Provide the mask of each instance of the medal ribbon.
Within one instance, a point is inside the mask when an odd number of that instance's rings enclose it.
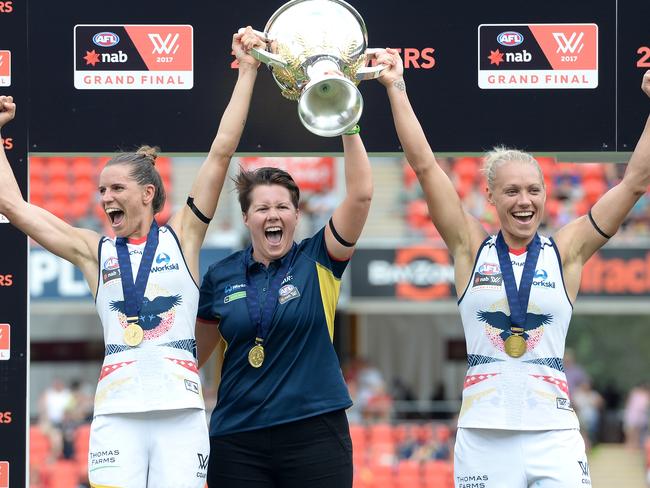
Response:
[[[267,296],[262,310],[260,309],[259,296],[259,292],[250,275],[249,268],[251,253],[247,249],[244,255],[244,262],[246,278],[246,301],[249,313],[252,323],[256,325],[256,343],[259,344],[263,343],[267,336],[275,310],[277,303],[277,294],[286,275],[296,246],[294,242],[290,251],[283,257],[281,266],[275,275],[270,284]]]
[[[536,266],[541,248],[541,239],[537,233],[527,247],[527,254],[518,290],[508,249],[508,247],[500,231],[496,240],[496,248],[504,284],[507,299],[511,314],[510,319],[513,327],[524,328],[526,321],[526,317],[530,294]]]
[[[155,220],[154,220],[149,231],[136,279],[134,283],[129,251],[127,246],[128,238],[118,237],[116,240],[116,247],[121,277],[121,281],[125,304],[125,309],[128,323],[137,323],[152,265],[155,252],[158,245],[158,226]]]

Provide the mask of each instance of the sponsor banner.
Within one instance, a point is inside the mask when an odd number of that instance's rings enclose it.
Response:
[[[456,296],[453,282],[454,272],[448,251],[443,248],[434,248],[423,246],[415,246],[395,249],[372,249],[358,248],[351,262],[351,298],[393,297],[400,300],[414,301],[448,299]]]
[[[0,360],[9,360],[11,355],[10,356],[11,345],[10,328],[10,324],[2,323],[0,326]]]
[[[439,300],[456,300],[453,265],[448,250],[423,246],[415,246],[395,249],[376,249],[358,248],[350,265],[352,298],[393,298],[406,301]],[[598,251],[587,263],[583,270],[579,296],[603,298],[636,297],[643,298],[650,296],[650,249],[609,248]],[[498,264],[485,265],[474,273],[470,286],[489,289],[502,286],[502,278]],[[563,284],[549,280],[546,271],[540,268],[536,271],[533,285],[546,288],[554,288]]]
[[[334,188],[335,178],[335,169],[334,158],[330,157],[245,157],[240,160],[242,168],[248,171],[254,170],[263,167],[275,167],[287,171],[293,178],[301,191],[329,191]]]
[[[191,25],[76,25],[74,31],[74,86],[78,89],[145,89],[188,90],[193,87],[193,29]]]
[[[11,51],[7,50],[0,50],[0,87],[7,87],[11,86]]]
[[[481,89],[592,89],[598,87],[598,24],[519,24],[513,25],[481,24],[478,30],[478,84]]]

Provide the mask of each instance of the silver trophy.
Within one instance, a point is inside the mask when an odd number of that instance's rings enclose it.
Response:
[[[330,137],[341,135],[354,127],[360,119],[363,109],[363,99],[356,85],[362,80],[377,78],[385,66],[366,67],[367,61],[373,50],[367,49],[368,38],[365,23],[357,11],[343,0],[293,0],[280,7],[270,18],[263,33],[258,32],[267,42],[267,49],[252,49],[251,54],[258,60],[268,65],[285,98],[298,101],[298,115],[304,126],[315,135]]]

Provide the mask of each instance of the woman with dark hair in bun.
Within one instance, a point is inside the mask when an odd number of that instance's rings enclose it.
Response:
[[[98,178],[101,203],[116,238],[105,237],[91,230],[73,227],[44,209],[31,205],[23,199],[4,151],[0,146],[0,212],[8,217],[12,224],[48,250],[78,266],[90,287],[104,329],[105,357],[97,387],[88,462],[90,484],[94,487],[172,488],[205,486],[209,444],[201,387],[197,366],[194,330],[198,304],[199,252],[227,173],[230,160],[237,147],[244,127],[259,63],[245,52],[255,37],[250,30],[233,35],[233,49],[239,61],[238,79],[207,157],[200,168],[185,205],[169,219],[168,223],[159,227],[153,218],[164,206],[165,190],[155,166],[156,150],[146,146],[133,153],[121,153],[108,162]],[[0,128],[14,118],[16,107],[12,97],[0,96]]]

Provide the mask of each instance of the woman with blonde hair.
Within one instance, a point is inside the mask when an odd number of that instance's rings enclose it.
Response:
[[[578,421],[571,404],[562,362],[566,335],[585,263],[617,230],[650,183],[650,117],[647,122],[621,182],[600,198],[588,212],[557,231],[552,238],[538,235],[546,198],[544,179],[537,161],[525,152],[501,147],[489,152],[485,159],[488,201],[496,207],[501,226],[497,235],[488,235],[478,220],[464,210],[454,186],[438,164],[408,99],[401,60],[396,50],[388,49],[378,55],[377,62],[390,66],[379,79],[386,88],[400,142],[424,192],[431,218],[453,257],[459,308],[466,338],[469,368],[465,378],[454,458],[455,483],[457,487],[479,485],[492,488],[557,487],[575,487],[591,484],[583,439],[580,434]],[[650,74],[649,70],[643,77],[642,90],[650,97]]]

